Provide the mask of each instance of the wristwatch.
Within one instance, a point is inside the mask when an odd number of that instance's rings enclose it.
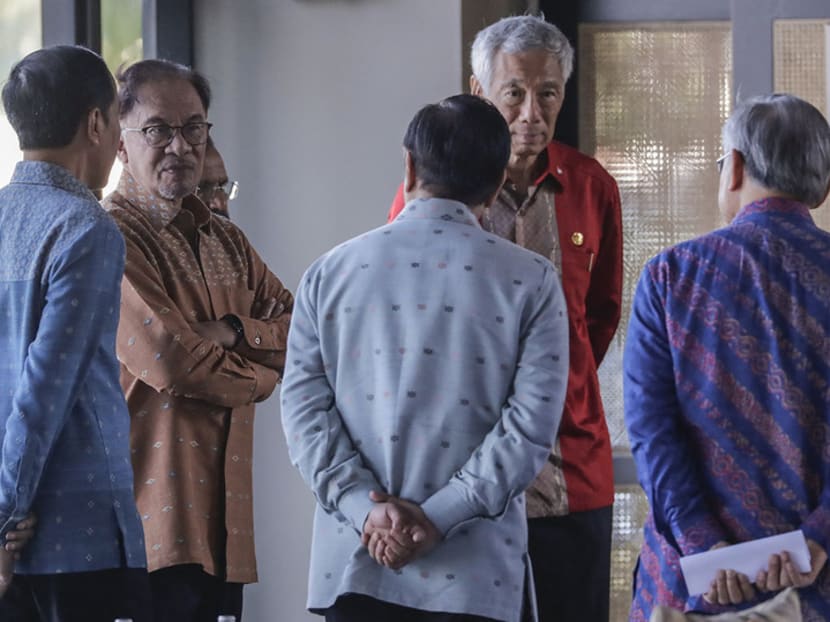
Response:
[[[226,314],[220,320],[225,322],[235,331],[236,335],[236,340],[233,346],[235,348],[244,337],[244,329],[243,325],[241,321],[236,315],[230,314]]]

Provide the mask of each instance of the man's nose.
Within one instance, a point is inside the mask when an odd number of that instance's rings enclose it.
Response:
[[[179,155],[181,155],[193,150],[193,146],[183,138],[181,130],[177,130],[171,142],[167,147],[167,151]]]
[[[523,101],[521,108],[521,119],[530,122],[537,122],[540,118],[540,108],[537,97],[532,94],[528,94]]]

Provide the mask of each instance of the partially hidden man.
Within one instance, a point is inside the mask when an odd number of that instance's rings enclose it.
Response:
[[[541,622],[608,622],[612,519],[614,492],[611,443],[602,404],[597,370],[616,331],[620,316],[622,293],[622,235],[620,198],[616,182],[594,159],[552,138],[572,70],[574,51],[563,32],[540,17],[526,15],[501,19],[478,33],[471,48],[471,91],[493,102],[508,123],[511,136],[511,151],[506,181],[492,205],[483,212],[482,227],[550,260],[559,271],[568,308],[571,371],[558,439],[539,477],[530,486],[527,496],[531,559],[538,592],[539,614]],[[389,214],[392,219],[404,205],[400,191]]]
[[[114,81],[101,56],[77,46],[55,46],[33,52],[14,66],[3,90],[3,107],[24,151],[9,184],[0,191],[0,439],[0,535],[9,547],[17,525],[32,511],[39,519],[33,538],[20,553],[8,591],[0,600],[0,620],[7,622],[105,622],[128,617],[137,622],[150,622],[149,589],[141,524],[135,505],[129,447],[129,414],[119,383],[115,344],[125,252],[123,239],[111,217],[101,208],[92,192],[105,186],[119,142],[118,105]],[[0,558],[8,559],[8,550],[1,551]]]

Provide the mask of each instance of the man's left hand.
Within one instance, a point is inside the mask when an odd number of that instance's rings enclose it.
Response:
[[[810,570],[803,574],[795,565],[787,551],[777,555],[771,555],[766,571],[761,571],[756,579],[756,584],[761,591],[777,591],[789,587],[799,588],[813,584],[827,561],[828,556],[823,547],[813,540],[808,539],[807,544],[810,555]]]

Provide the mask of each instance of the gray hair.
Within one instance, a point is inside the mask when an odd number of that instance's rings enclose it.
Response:
[[[494,60],[497,53],[517,54],[537,49],[544,49],[559,63],[565,82],[569,79],[573,68],[574,50],[567,38],[556,26],[547,22],[541,17],[529,15],[523,15],[504,18],[482,30],[477,34],[471,48],[471,63],[474,76],[486,91],[490,90]]]
[[[784,193],[812,207],[819,205],[825,197],[830,186],[830,126],[821,113],[811,104],[792,95],[779,93],[754,97],[740,103],[723,127],[722,140],[725,151],[736,150],[742,154],[747,174],[766,188]]]

